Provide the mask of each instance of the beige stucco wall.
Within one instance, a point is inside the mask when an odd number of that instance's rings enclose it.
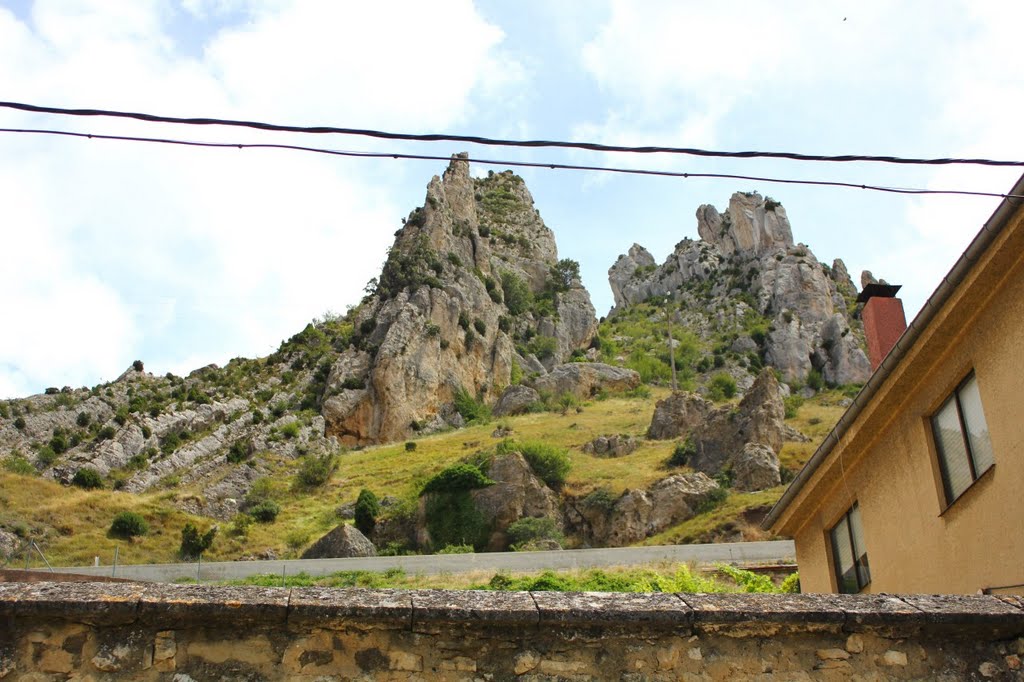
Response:
[[[788,511],[782,525],[795,539],[802,587],[806,592],[836,591],[827,532],[856,499],[859,503],[872,581],[865,591],[915,593],[974,593],[981,589],[1024,583],[1024,255],[1021,221],[1019,214],[938,316],[892,374],[886,384]],[[928,418],[973,368],[976,376],[995,454],[995,465],[946,510]],[[1004,591],[1022,595],[1024,586]]]

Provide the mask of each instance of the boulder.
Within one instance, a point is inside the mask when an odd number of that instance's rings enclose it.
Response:
[[[761,490],[774,487],[781,483],[778,456],[768,446],[758,443],[747,443],[739,454],[732,459],[733,485],[737,490],[748,491]]]
[[[618,499],[597,503],[590,496],[567,507],[567,518],[576,531],[591,544],[602,546],[624,546],[640,541],[665,529],[695,516],[703,503],[719,489],[719,485],[705,474],[698,472],[668,476],[643,490],[627,490]]]
[[[647,434],[648,438],[662,440],[677,438],[685,435],[702,423],[710,412],[714,409],[713,404],[707,401],[697,394],[688,392],[677,392],[656,403],[654,414]]]
[[[635,437],[626,435],[611,435],[609,436],[600,436],[585,444],[582,448],[583,452],[600,457],[616,458],[630,454],[638,448],[638,442]]]
[[[526,413],[536,403],[540,401],[540,394],[535,390],[527,386],[519,385],[508,386],[492,409],[492,414],[496,417],[515,415]]]
[[[341,524],[318,540],[301,555],[301,559],[336,558],[361,557],[377,556],[376,550],[373,544],[354,526],[346,524]]]
[[[1,565],[12,559],[14,554],[22,544],[22,540],[15,534],[0,528],[0,565]]]
[[[635,370],[598,363],[589,363],[575,362],[556,366],[547,374],[533,380],[530,385],[537,391],[548,391],[556,395],[566,393],[571,394],[582,400],[590,399],[601,391],[617,392],[636,388],[640,383],[640,376]]]
[[[784,422],[784,406],[779,385],[772,369],[765,368],[736,408],[728,407],[720,408],[708,414],[706,419],[691,432],[696,450],[689,462],[690,467],[713,476],[732,466],[747,444],[752,443],[763,445],[774,453],[778,452],[784,442],[787,432]]]
[[[476,507],[491,524],[492,533],[487,546],[489,551],[504,551],[508,545],[506,530],[513,523],[524,517],[557,517],[558,496],[538,478],[521,454],[513,452],[492,458],[487,468],[487,476],[495,481],[494,485],[472,491],[471,496]]]

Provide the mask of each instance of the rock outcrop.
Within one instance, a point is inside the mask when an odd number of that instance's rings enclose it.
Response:
[[[645,490],[628,490],[615,500],[595,494],[568,504],[566,514],[568,526],[589,544],[600,546],[624,546],[640,541],[665,529],[695,516],[702,505],[719,489],[719,485],[703,472],[671,475],[655,483]]]
[[[555,395],[570,394],[582,400],[590,399],[602,391],[617,392],[636,388],[640,383],[640,376],[635,370],[598,363],[573,362],[554,367],[552,371],[531,381],[531,386],[538,391],[547,391]]]
[[[508,548],[507,528],[523,517],[547,517],[558,518],[559,502],[558,496],[536,476],[528,463],[519,452],[511,452],[493,456],[484,467],[488,476],[494,483],[486,487],[472,490],[469,494],[473,507],[481,514],[482,520],[491,531],[484,547],[489,551],[502,551]],[[434,540],[430,534],[427,513],[431,496],[438,493],[428,493],[420,498],[416,523],[416,543],[421,548],[433,548]]]
[[[663,440],[682,437],[694,429],[705,420],[707,416],[714,408],[713,404],[696,394],[688,392],[675,392],[667,398],[660,400],[656,403],[654,414],[646,437],[657,440]]]
[[[539,402],[541,397],[537,391],[527,386],[515,385],[507,388],[501,395],[492,410],[493,416],[498,417],[516,415],[525,413],[534,405]]]
[[[694,452],[687,464],[693,468],[712,476],[728,471],[733,472],[735,488],[751,490],[773,487],[780,483],[778,453],[791,431],[784,423],[784,406],[781,387],[771,369],[765,368],[758,376],[737,407],[717,407],[693,393],[678,393],[658,402],[648,433],[649,438],[687,438],[692,441]]]
[[[615,458],[625,456],[636,450],[639,444],[635,437],[621,434],[606,436],[600,436],[585,444],[581,450],[586,453],[601,457]]]
[[[430,182],[424,207],[414,210],[397,236],[375,289],[351,318],[356,332],[352,344],[333,364],[322,403],[327,432],[348,444],[357,445],[403,439],[414,430],[429,431],[453,425],[451,406],[460,390],[491,403],[510,382],[513,365],[530,372],[548,370],[586,348],[596,330],[595,311],[578,277],[578,265],[558,258],[553,234],[544,224],[522,179],[508,172],[472,179],[465,155],[455,156],[443,176]]]
[[[755,193],[736,193],[731,197],[728,209],[721,213],[709,204],[697,208],[699,240],[683,239],[660,267],[643,247],[635,244],[609,269],[609,280],[617,309],[655,298],[667,297],[678,304],[677,322],[712,343],[725,334],[735,334],[754,343],[749,349],[731,348],[738,358],[754,350],[764,364],[777,368],[787,382],[804,383],[814,370],[825,382],[836,385],[865,382],[870,374],[860,322],[852,314],[857,291],[842,260],[836,260],[831,267],[821,264],[804,244],[795,244],[786,211],[779,203]]]
[[[377,552],[372,543],[354,526],[346,524],[341,524],[320,538],[301,555],[301,559],[365,557],[376,556]]]

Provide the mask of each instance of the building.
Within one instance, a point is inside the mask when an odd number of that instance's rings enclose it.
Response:
[[[902,309],[891,288],[865,288],[864,329],[878,369],[766,518],[764,527],[794,538],[803,592],[988,593],[1024,593],[1024,217],[1024,200],[1005,199],[903,333]],[[1009,194],[1024,195],[1024,176]]]

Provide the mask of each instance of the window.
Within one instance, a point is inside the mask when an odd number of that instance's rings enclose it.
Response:
[[[989,432],[983,412],[976,378],[972,373],[960,385],[933,416],[931,421],[942,477],[947,506],[953,503],[982,474],[994,464],[993,455]]]
[[[842,518],[832,529],[830,533],[835,570],[839,592],[851,594],[860,592],[870,581],[870,574],[858,504],[855,502]]]

